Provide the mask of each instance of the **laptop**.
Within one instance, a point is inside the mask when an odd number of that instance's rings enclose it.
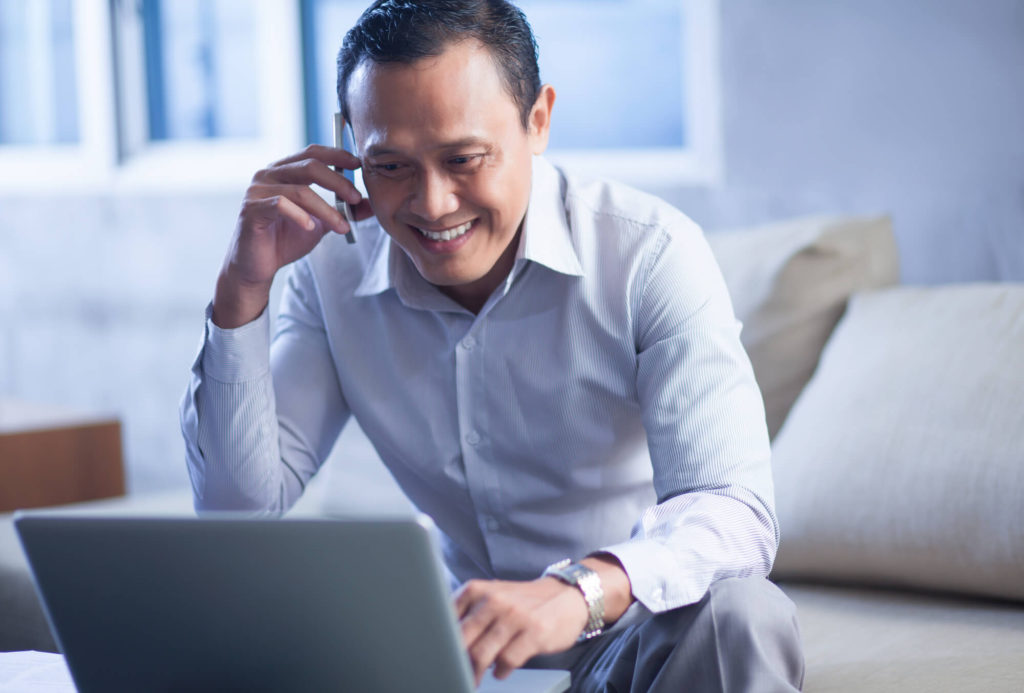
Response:
[[[79,691],[316,691],[473,693],[474,685],[429,519],[422,517],[396,519],[244,519],[237,517],[104,517],[19,512],[13,521],[27,556],[52,631]],[[502,682],[488,674],[479,691],[498,693],[553,693],[569,689],[569,673],[562,671],[520,670]]]

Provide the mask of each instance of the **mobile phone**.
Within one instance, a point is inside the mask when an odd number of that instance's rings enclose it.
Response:
[[[339,212],[343,214],[350,227],[350,231],[344,235],[349,244],[354,244],[356,240],[354,228],[354,215],[350,205],[335,194],[335,205]],[[345,149],[345,138],[346,124],[341,112],[334,113],[334,143],[336,148]],[[354,184],[355,183],[354,174],[351,170],[335,167],[335,170],[340,173],[347,179]]]

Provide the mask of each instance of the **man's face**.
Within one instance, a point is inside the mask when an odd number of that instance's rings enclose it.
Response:
[[[362,62],[354,71],[348,84],[347,101],[367,191],[377,220],[414,263],[422,276],[462,303],[479,306],[508,273],[514,260],[516,236],[528,206],[531,186],[531,157],[546,149],[552,94],[548,86],[534,107],[529,128],[524,129],[518,107],[504,85],[489,52],[475,40],[451,44],[441,55],[406,64]]]

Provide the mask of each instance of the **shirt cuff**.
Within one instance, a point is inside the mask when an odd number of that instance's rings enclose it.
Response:
[[[254,320],[237,328],[223,329],[215,325],[212,320],[212,301],[206,310],[206,336],[202,359],[203,373],[208,377],[223,383],[238,383],[263,378],[269,371],[270,320],[267,308]]]
[[[678,556],[667,545],[652,539],[635,539],[601,549],[596,553],[609,553],[618,559],[629,578],[633,596],[651,613],[658,613],[697,602],[703,597],[707,585],[702,585],[699,576],[691,576],[693,580],[679,580]],[[674,576],[673,580],[668,580],[666,576]]]

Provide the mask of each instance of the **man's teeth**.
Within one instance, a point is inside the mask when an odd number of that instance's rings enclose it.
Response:
[[[473,222],[471,221],[462,225],[439,232],[433,232],[416,227],[418,231],[431,240],[438,241],[449,241],[459,237],[466,233],[471,227]]]

